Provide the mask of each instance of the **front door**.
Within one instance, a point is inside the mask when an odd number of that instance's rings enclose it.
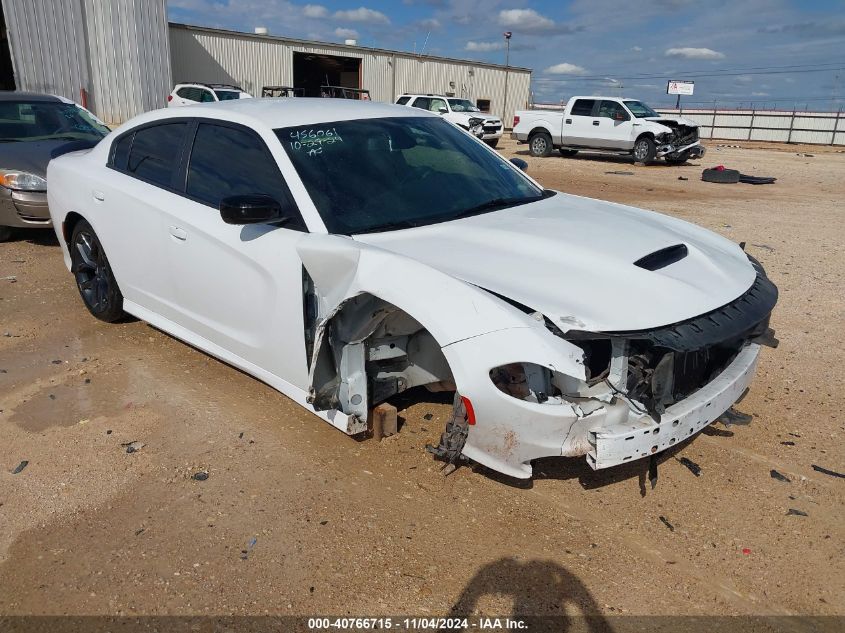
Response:
[[[594,125],[594,132],[599,146],[610,149],[617,149],[628,150],[633,147],[635,130],[631,116],[621,104],[615,101],[607,100],[602,100],[594,121],[598,121],[598,125]]]
[[[303,314],[303,269],[295,245],[308,236],[283,177],[263,140],[248,128],[233,124],[200,121],[196,126],[185,174],[185,199],[167,210],[165,246],[173,282],[174,298],[178,311],[177,324],[208,342],[200,345],[219,356],[219,347],[239,359],[236,363],[273,385],[273,375],[304,390],[308,383]],[[220,217],[219,206],[222,199],[242,194],[264,194],[274,198],[289,212],[290,220],[280,225],[228,225]],[[270,372],[272,376],[262,375],[255,367]]]

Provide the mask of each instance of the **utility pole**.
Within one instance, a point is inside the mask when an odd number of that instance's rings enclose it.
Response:
[[[512,36],[512,32],[503,32],[506,42],[506,59],[505,70],[504,99],[502,109],[502,123],[504,127],[507,121],[506,116],[508,89],[509,65],[509,56],[510,40]]]

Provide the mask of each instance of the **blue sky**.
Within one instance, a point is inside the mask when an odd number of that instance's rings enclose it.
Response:
[[[505,63],[503,31],[512,31],[510,64],[532,68],[535,99],[553,103],[574,94],[602,93],[641,97],[658,106],[672,102],[665,92],[667,79],[695,79],[697,92],[687,102],[753,103],[762,107],[835,109],[845,105],[845,0],[643,0],[622,2],[615,0],[356,0],[351,2],[310,0],[168,0],[169,20],[251,32],[255,26],[266,26],[271,34],[338,42],[355,37],[361,45],[419,52],[423,48],[429,54]]]

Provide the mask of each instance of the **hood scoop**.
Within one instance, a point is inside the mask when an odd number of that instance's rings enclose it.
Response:
[[[683,244],[679,244],[667,247],[646,255],[634,262],[634,265],[646,270],[655,271],[664,268],[685,258],[688,254],[687,246]]]

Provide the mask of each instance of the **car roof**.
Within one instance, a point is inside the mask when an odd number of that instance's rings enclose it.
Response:
[[[212,83],[196,82],[180,82],[175,84],[174,89],[177,89],[181,87],[199,87],[215,89],[223,89],[234,90],[243,92],[244,91],[241,87],[231,84]]]
[[[168,118],[187,117],[201,117],[241,123],[255,127],[268,127],[272,129],[362,119],[429,116],[439,118],[437,114],[403,106],[369,101],[329,98],[303,98],[283,99],[257,98],[214,102],[156,110],[139,116],[129,122],[126,128]]]
[[[55,95],[20,91],[0,91],[0,101],[27,101],[50,102],[63,102],[63,100]]]

